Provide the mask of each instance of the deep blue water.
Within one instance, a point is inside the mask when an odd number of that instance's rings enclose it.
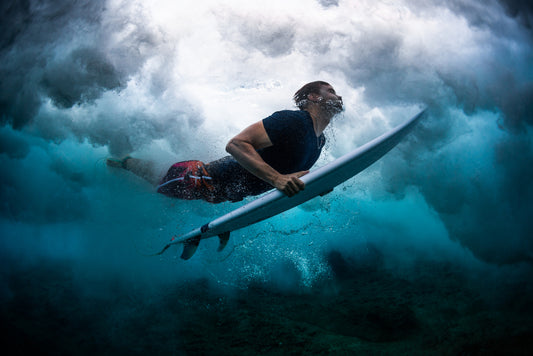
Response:
[[[531,346],[530,302],[533,292],[529,284],[532,268],[526,261],[496,265],[476,257],[472,251],[451,238],[447,226],[416,187],[407,187],[400,196],[382,188],[383,177],[379,172],[394,164],[405,143],[366,171],[336,189],[332,193],[253,226],[233,232],[227,249],[216,253],[217,239],[204,240],[192,260],[180,260],[181,249],[175,247],[158,257],[148,256],[161,248],[173,236],[178,236],[244,203],[214,205],[199,201],[180,201],[156,194],[149,184],[126,171],[106,167],[103,159],[109,154],[105,149],[66,140],[57,145],[4,128],[3,136],[29,145],[23,158],[2,155],[2,167],[10,167],[3,175],[3,215],[1,224],[2,260],[1,294],[3,323],[11,330],[3,336],[23,353],[45,349],[51,353],[128,353],[229,354],[255,352],[289,353],[360,352],[410,353],[413,348],[421,352],[468,353],[494,349],[519,354]]]

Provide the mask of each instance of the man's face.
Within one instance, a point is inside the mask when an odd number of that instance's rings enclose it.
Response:
[[[336,94],[335,90],[329,85],[323,85],[320,89],[320,94],[319,103],[325,110],[333,115],[340,113],[344,110],[343,104],[342,97]]]

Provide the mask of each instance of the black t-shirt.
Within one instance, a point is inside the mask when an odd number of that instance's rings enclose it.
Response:
[[[310,169],[319,157],[325,142],[325,135],[316,136],[310,114],[306,111],[285,111],[276,112],[263,120],[264,127],[273,145],[257,151],[264,160],[277,171],[283,174],[287,174]],[[209,163],[206,168],[210,174],[218,190],[217,194],[222,196],[231,201],[238,201],[249,195],[257,195],[274,188],[269,184],[263,181],[246,170],[229,155],[219,160]]]

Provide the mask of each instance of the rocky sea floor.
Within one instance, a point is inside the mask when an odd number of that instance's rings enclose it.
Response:
[[[533,294],[528,284],[467,278],[463,269],[450,263],[419,262],[405,277],[376,263],[360,263],[345,259],[338,253],[332,252],[328,257],[333,272],[331,277],[304,288],[281,287],[263,283],[253,283],[244,288],[214,286],[208,280],[197,280],[152,290],[129,286],[118,280],[91,288],[106,290],[100,296],[96,289],[91,293],[79,293],[78,284],[66,263],[43,264],[36,268],[13,268],[1,274],[6,285],[1,304],[2,342],[4,354],[17,355],[277,355],[523,355],[533,354]]]

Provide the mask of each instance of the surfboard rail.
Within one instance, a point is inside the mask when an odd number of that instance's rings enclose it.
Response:
[[[227,244],[232,231],[251,225],[290,209],[320,195],[324,195],[332,191],[335,187],[353,177],[370,166],[382,157],[398,144],[411,130],[425,114],[426,108],[412,118],[354,150],[327,164],[310,172],[301,178],[306,185],[304,190],[290,198],[278,190],[274,190],[199,227],[165,245],[156,255],[162,255],[171,245],[183,244],[182,260],[192,258],[202,239],[218,236],[220,243],[217,251],[222,250]]]

